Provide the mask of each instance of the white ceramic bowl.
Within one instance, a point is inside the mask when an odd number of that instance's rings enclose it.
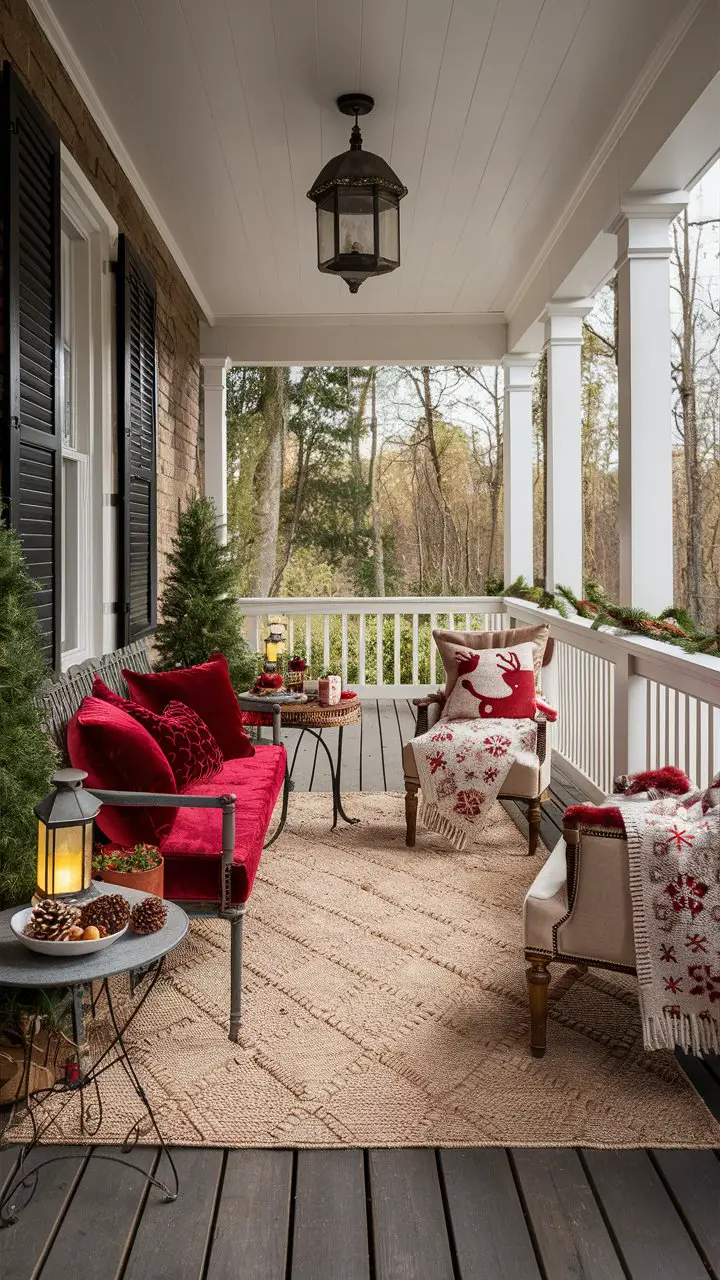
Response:
[[[19,910],[11,918],[10,923],[13,934],[31,951],[44,955],[62,959],[88,954],[103,950],[118,940],[127,931],[128,925],[114,934],[94,940],[62,941],[48,941],[29,936],[23,932],[32,912],[32,907]]]

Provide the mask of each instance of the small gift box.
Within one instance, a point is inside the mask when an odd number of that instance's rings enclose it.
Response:
[[[327,675],[318,680],[318,699],[321,706],[332,706],[338,704],[341,699],[341,680],[340,676],[334,675]]]

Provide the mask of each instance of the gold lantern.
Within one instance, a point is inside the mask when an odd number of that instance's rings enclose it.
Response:
[[[36,806],[34,811],[38,819],[38,845],[35,902],[48,898],[77,900],[89,895],[92,876],[93,822],[101,807],[101,802],[81,785],[88,774],[81,770],[69,768],[56,771],[51,780],[55,789]]]

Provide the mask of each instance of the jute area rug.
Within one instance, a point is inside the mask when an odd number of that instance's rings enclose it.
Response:
[[[246,919],[244,1027],[237,1046],[228,1041],[229,926],[217,920],[195,920],[128,1036],[132,1055],[167,1140],[173,1144],[274,1147],[513,1145],[720,1146],[720,1128],[670,1054],[643,1052],[635,980],[623,975],[578,972],[557,966],[551,989],[547,1056],[531,1059],[522,942],[522,900],[544,857],[527,858],[519,832],[498,804],[490,811],[483,846],[459,855],[439,837],[420,833],[416,850],[405,848],[402,796],[378,794],[348,795],[346,808],[362,824],[329,831],[330,796],[325,794],[293,794],[288,827],[279,842],[264,854]],[[103,1080],[104,1117],[96,1141],[119,1143],[143,1111],[123,1071],[113,1068]],[[64,1141],[80,1140],[74,1103],[60,1120]],[[95,1054],[107,1033],[101,1016],[90,1028]]]

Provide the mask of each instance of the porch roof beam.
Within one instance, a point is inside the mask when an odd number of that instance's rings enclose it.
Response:
[[[475,364],[500,362],[506,351],[506,325],[503,317],[496,313],[463,316],[365,315],[349,318],[335,316],[259,317],[238,317],[201,328],[201,357],[215,359],[229,357],[232,364],[261,365],[308,365]]]

